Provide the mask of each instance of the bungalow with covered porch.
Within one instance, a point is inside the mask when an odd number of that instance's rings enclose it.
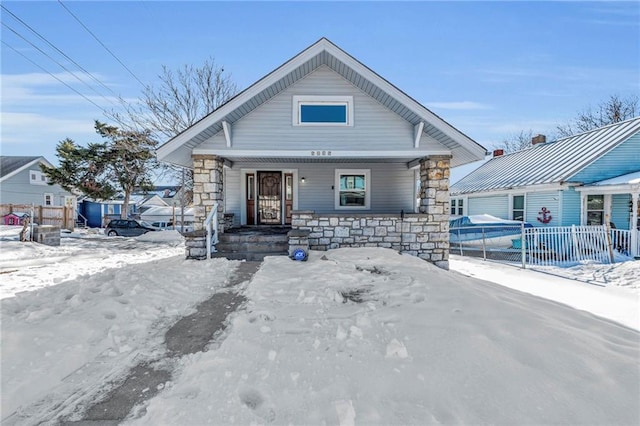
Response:
[[[485,149],[328,40],[322,38],[201,120],[160,147],[156,152],[159,160],[194,169],[194,187],[195,229],[204,229],[208,217],[216,216],[216,234],[221,235],[231,227],[248,226],[272,226],[291,227],[298,238],[302,234],[312,249],[323,250],[342,247],[388,247],[417,256],[448,269],[449,168],[484,159]]]

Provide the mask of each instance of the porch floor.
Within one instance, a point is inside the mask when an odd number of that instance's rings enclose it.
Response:
[[[287,226],[279,225],[275,226],[265,225],[258,225],[254,226],[244,225],[243,226],[230,228],[224,230],[224,234],[249,235],[286,235],[292,229],[291,226]]]

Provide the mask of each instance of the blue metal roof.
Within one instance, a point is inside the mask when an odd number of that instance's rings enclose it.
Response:
[[[570,182],[572,177],[606,153],[640,131],[640,117],[632,119],[610,125],[545,144],[538,144],[523,150],[497,157],[491,159],[450,187],[450,195],[461,195],[465,194],[522,187],[534,185]]]

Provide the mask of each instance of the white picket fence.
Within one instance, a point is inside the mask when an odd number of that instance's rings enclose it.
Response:
[[[620,255],[629,256],[631,252],[631,232],[625,230],[609,229],[605,226],[573,226],[569,227],[557,227],[531,228],[525,229],[523,241],[525,241],[523,263],[530,265],[542,266],[581,262],[589,260],[601,263],[613,263]]]
[[[466,228],[450,229],[451,253],[513,263],[520,263],[522,267],[531,266],[569,265],[585,261],[594,261],[600,263],[611,263],[640,255],[640,231],[613,229],[603,226],[541,227],[515,229],[505,227],[505,232],[511,233],[512,237],[497,239],[484,238],[496,233],[496,227],[477,230],[484,237],[473,242],[456,243],[457,237],[464,234]]]

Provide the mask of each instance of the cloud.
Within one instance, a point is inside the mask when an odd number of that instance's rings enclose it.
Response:
[[[87,84],[82,84],[70,73],[55,73],[51,75],[46,73],[28,73],[24,74],[2,74],[0,78],[2,82],[2,104],[3,110],[16,106],[42,107],[46,106],[75,105],[86,107],[88,103],[93,108],[97,108],[90,101],[105,109],[119,108],[121,104],[120,99],[99,84],[80,73],[81,77]],[[97,73],[92,73],[96,78],[104,83],[107,78]],[[124,99],[125,102],[135,102],[135,99]],[[81,93],[84,97],[75,92],[71,88]],[[112,87],[107,82],[106,87]],[[65,86],[61,81],[70,87]]]
[[[438,109],[455,110],[482,110],[493,109],[493,107],[489,105],[471,101],[455,101],[451,102],[430,102],[426,104],[430,108]]]
[[[1,111],[0,120],[2,124],[2,155],[42,155],[50,161],[55,161],[55,147],[58,142],[68,137],[81,144],[100,141],[100,137],[96,133],[93,127],[95,117],[90,112],[80,113],[73,119],[57,117],[52,117],[34,113],[19,113]]]

